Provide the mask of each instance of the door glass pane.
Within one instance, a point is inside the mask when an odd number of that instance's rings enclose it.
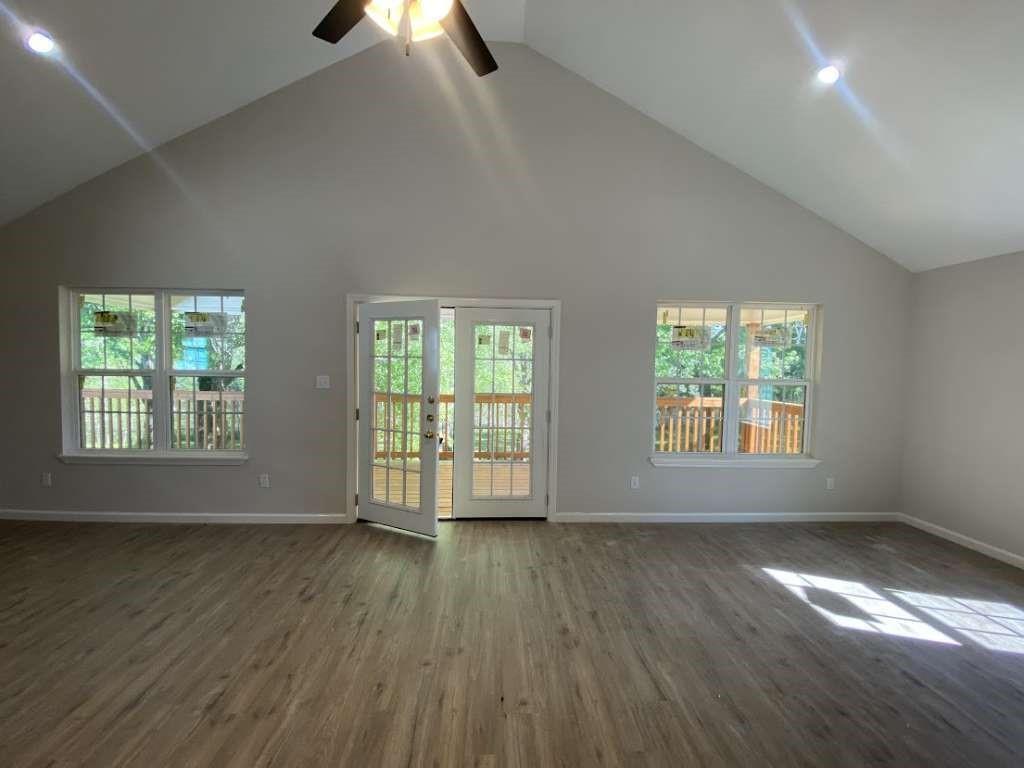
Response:
[[[454,486],[453,482],[455,439],[455,375],[455,356],[456,352],[455,337],[455,310],[450,308],[442,308],[440,315],[440,365],[439,376],[440,394],[437,411],[437,429],[439,448],[438,479],[438,516],[442,518],[450,518],[453,512],[454,502]]]
[[[741,386],[739,404],[739,452],[761,454],[800,454],[804,453],[806,389],[805,385],[779,386],[753,384]]]
[[[655,447],[657,452],[676,453],[709,452],[719,452],[723,451],[722,432],[724,420],[723,403],[725,384],[657,384],[656,400]]]
[[[474,400],[472,497],[477,498],[524,498],[532,495],[532,481],[533,377],[534,371],[533,338],[535,329],[531,324],[474,324]]]
[[[371,497],[374,502],[415,509],[420,507],[420,452],[425,444],[420,438],[422,381],[423,319],[380,319],[373,322],[373,354],[374,404],[371,415],[372,473]]]

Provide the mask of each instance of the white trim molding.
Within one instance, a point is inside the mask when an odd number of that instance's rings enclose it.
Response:
[[[310,513],[292,514],[212,513],[143,513],[99,511],[41,510],[0,509],[0,520],[9,520],[53,522],[126,523],[197,524],[342,524],[352,522],[345,514],[320,514]]]
[[[760,523],[818,522],[900,522],[900,515],[896,513],[777,513],[756,512],[734,513],[559,513],[549,517],[550,522],[559,523]]]
[[[1019,555],[1001,548],[908,514],[901,514],[897,516],[901,522],[930,534],[975,551],[1018,568],[1024,569],[1024,556]]]
[[[656,468],[710,468],[723,469],[727,468],[758,469],[813,469],[820,464],[822,460],[809,457],[740,457],[736,456],[708,457],[696,455],[666,454],[649,456],[649,461]]]

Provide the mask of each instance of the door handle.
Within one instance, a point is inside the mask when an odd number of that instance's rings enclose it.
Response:
[[[433,439],[436,437],[435,432],[431,431],[428,431],[423,434],[423,438],[429,439]]]
[[[426,421],[429,422],[433,422],[435,418],[433,414],[427,414],[426,417]]]

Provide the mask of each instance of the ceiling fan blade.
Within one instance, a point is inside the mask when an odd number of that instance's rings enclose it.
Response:
[[[355,26],[364,15],[364,10],[367,0],[339,0],[312,32],[314,36],[327,42],[335,44]]]
[[[478,76],[484,76],[498,69],[497,63],[460,0],[454,0],[451,12],[439,22],[445,32],[460,51]]]

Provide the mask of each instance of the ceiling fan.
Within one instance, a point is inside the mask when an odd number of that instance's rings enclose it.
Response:
[[[406,56],[410,53],[411,43],[447,34],[476,73],[482,77],[498,69],[497,63],[460,0],[339,0],[313,31],[313,36],[335,45],[366,15],[385,31],[394,36],[401,36],[405,42]]]

